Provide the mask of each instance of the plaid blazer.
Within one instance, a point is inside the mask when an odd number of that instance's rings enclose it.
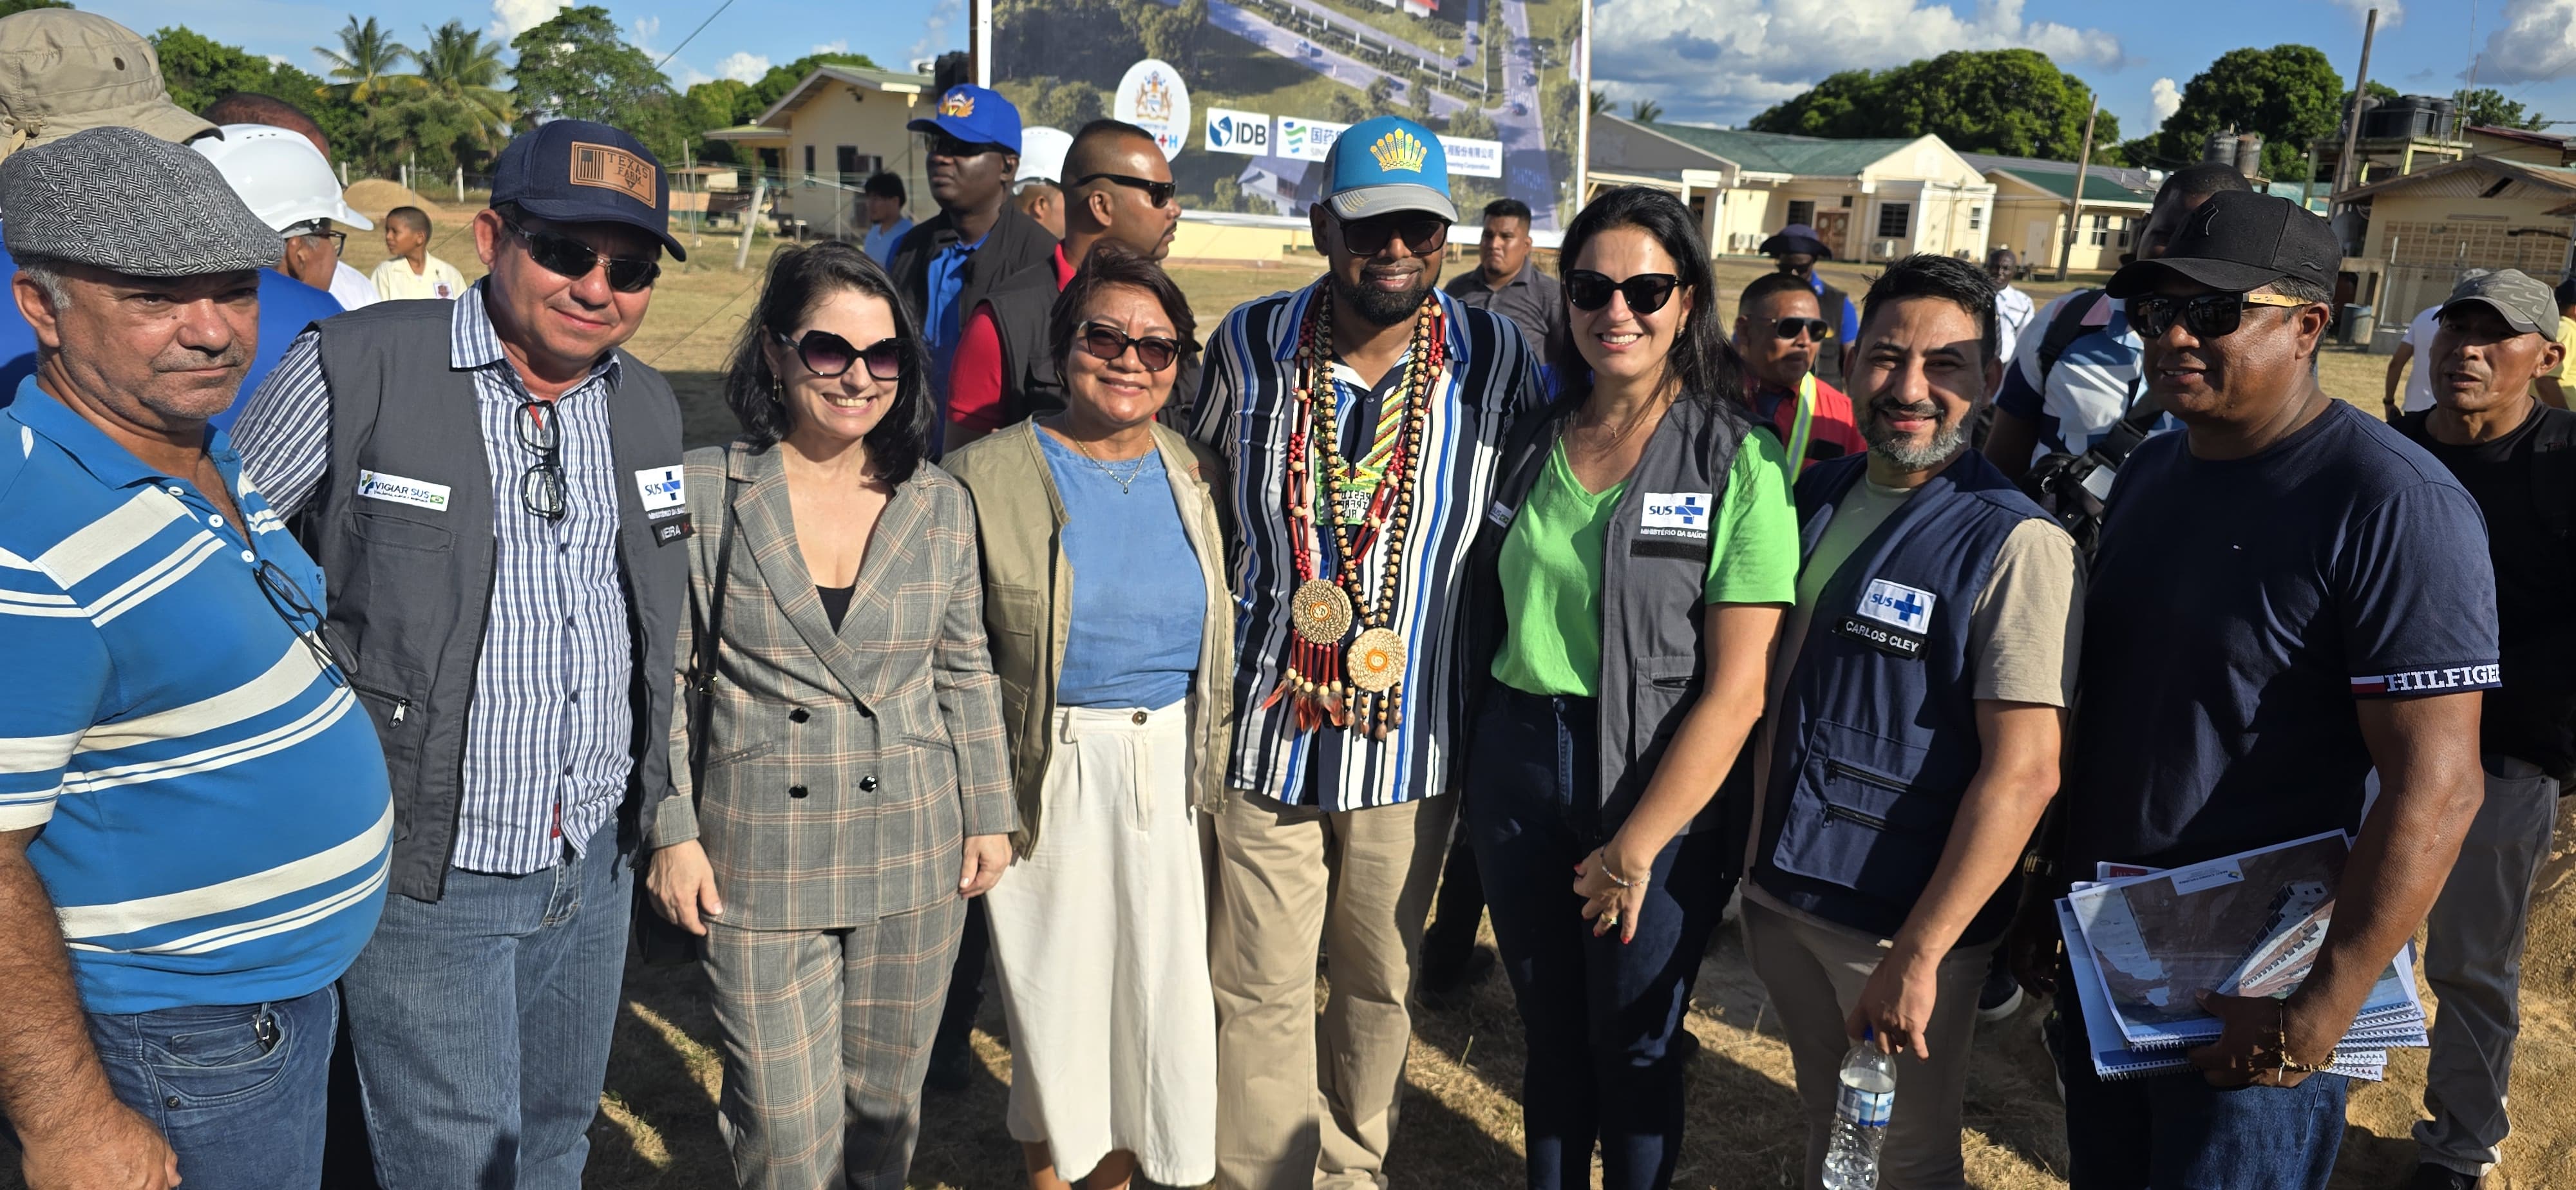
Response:
[[[964,835],[1010,833],[1016,826],[1009,757],[982,621],[981,577],[971,500],[954,478],[927,462],[895,490],[875,530],[841,629],[834,632],[795,539],[787,482],[777,451],[737,442],[687,452],[683,478],[692,518],[689,597],[676,653],[681,684],[670,737],[676,795],[661,808],[650,842],[657,847],[697,837],[709,856],[729,926],[790,930],[845,928],[956,897]],[[710,613],[720,552],[731,553],[712,692],[703,724],[686,687]],[[698,772],[687,763],[695,731],[708,732]]]

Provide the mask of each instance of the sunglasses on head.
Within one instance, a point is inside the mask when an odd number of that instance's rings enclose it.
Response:
[[[1624,295],[1629,309],[1637,315],[1652,315],[1668,302],[1679,285],[1679,277],[1666,273],[1641,273],[1616,282],[1597,271],[1578,269],[1566,273],[1564,288],[1569,302],[1578,310],[1595,311],[1605,308],[1614,292]]]
[[[1374,257],[1385,251],[1392,240],[1401,239],[1410,254],[1416,257],[1426,257],[1445,248],[1450,223],[1437,217],[1413,213],[1400,213],[1376,218],[1346,221],[1340,223],[1340,234],[1346,248],[1359,257]]]
[[[1084,327],[1078,343],[1085,353],[1104,362],[1118,360],[1132,347],[1139,363],[1149,372],[1161,372],[1171,367],[1180,354],[1180,345],[1172,339],[1160,337],[1131,337],[1111,326],[1101,323],[1091,323]]]
[[[572,237],[549,231],[527,229],[505,218],[501,224],[523,241],[532,260],[541,267],[558,275],[577,280],[588,277],[604,258],[593,247]],[[657,259],[614,256],[606,256],[607,280],[611,289],[623,293],[634,293],[649,289],[656,281],[660,267]]]
[[[855,347],[839,335],[815,328],[796,338],[773,330],[772,337],[795,351],[801,363],[817,377],[836,378],[845,374],[859,361],[864,360],[869,375],[878,380],[894,381],[901,378],[908,353],[904,340],[891,337],[879,340],[863,348]]]
[[[1830,328],[1829,324],[1820,318],[1807,318],[1785,317],[1776,321],[1772,328],[1776,337],[1782,340],[1794,340],[1803,335],[1813,341],[1821,342],[1826,338]]]
[[[2225,336],[2240,328],[2245,308],[2250,305],[2292,308],[2312,304],[2297,298],[2274,294],[2234,293],[2214,293],[2187,297],[2153,294],[2127,299],[2126,317],[2144,339],[2160,338],[2179,320],[2194,337],[2204,339]]]
[[[1125,174],[1102,172],[1086,175],[1076,180],[1074,184],[1079,186],[1098,180],[1107,180],[1120,185],[1143,190],[1151,206],[1156,209],[1163,209],[1169,206],[1176,191],[1176,183],[1171,181],[1158,181]]]

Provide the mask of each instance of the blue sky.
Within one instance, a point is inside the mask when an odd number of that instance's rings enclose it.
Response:
[[[2160,121],[2159,101],[2227,49],[2295,41],[2321,47],[2347,77],[2357,62],[2365,0],[2166,0],[2128,4],[2057,0],[1596,0],[1604,34],[1595,52],[1595,79],[1621,100],[1652,95],[1672,118],[1734,124],[1838,69],[1890,66],[1950,49],[2037,47],[2098,88],[2130,137]],[[2553,115],[2576,117],[2576,0],[2378,0],[2382,21],[2371,76],[2407,92],[2448,93],[2478,59],[2478,80]],[[867,53],[889,67],[965,44],[964,0],[736,0],[667,67],[677,83],[724,75],[748,76],[824,47]],[[341,0],[311,3],[292,0],[79,0],[81,6],[145,31],[172,23],[310,68],[348,13],[382,18],[407,40],[420,40],[420,25],[456,18],[492,29],[521,29],[560,8],[560,0]],[[633,39],[660,54],[675,47],[723,0],[612,0],[608,6]]]

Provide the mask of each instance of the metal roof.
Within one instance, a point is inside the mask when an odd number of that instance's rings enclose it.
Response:
[[[821,82],[827,80],[839,81],[878,91],[906,94],[921,94],[930,90],[934,81],[931,76],[842,65],[824,65],[816,68],[778,101],[752,122],[758,125],[779,127],[778,121],[803,103],[809,92]]]
[[[2155,192],[2136,190],[2099,175],[2087,174],[2082,198],[2084,202],[2146,206],[2152,203]],[[2064,173],[2025,172],[2017,169],[1990,168],[1980,172],[2008,177],[2061,199],[2073,198],[2076,176],[2071,167]]]
[[[1608,117],[1679,142],[1748,171],[1809,176],[1855,176],[1883,160],[1923,138],[1897,138],[1840,140],[1666,123],[1640,124],[1603,112]]]

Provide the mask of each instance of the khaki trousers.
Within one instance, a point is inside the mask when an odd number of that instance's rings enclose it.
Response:
[[[1886,951],[1875,939],[1798,920],[1747,897],[1740,913],[1751,964],[1763,982],[1790,1049],[1808,1134],[1805,1186],[1819,1189],[1835,1116],[1840,1066],[1854,1042],[1845,1032],[1845,1019]],[[1925,1037],[1931,1061],[1899,1055],[1896,1097],[1880,1156],[1881,1190],[1966,1190],[1960,1131],[1977,1000],[1997,943],[1953,948],[1938,967],[1936,1003]]]
[[[1307,1190],[1311,1187],[1378,1187],[1395,1126],[1411,1027],[1407,999],[1427,912],[1458,803],[1449,796],[1347,812],[1330,812],[1237,791],[1214,820],[1216,899],[1211,907],[1210,968],[1217,1012],[1218,1186],[1224,1190]],[[1319,945],[1327,954],[1331,999],[1318,1020],[1313,1000]]]

